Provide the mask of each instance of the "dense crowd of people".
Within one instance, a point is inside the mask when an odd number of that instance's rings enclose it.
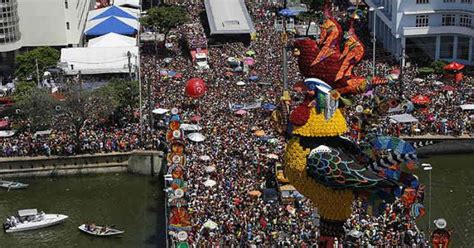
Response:
[[[345,242],[356,247],[428,247],[428,241],[423,232],[418,229],[415,222],[415,218],[410,215],[409,211],[399,199],[390,204],[386,203],[383,213],[377,216],[372,215],[367,213],[367,208],[363,207],[363,202],[359,199],[354,202],[352,207],[353,211],[351,216],[344,225],[344,229],[348,235],[345,238]]]
[[[420,77],[417,65],[405,68],[401,79],[402,83],[398,81],[395,82],[387,79],[385,84],[372,87],[371,93],[357,96],[354,106],[358,105],[362,106],[365,111],[376,115],[377,123],[377,133],[381,134],[397,136],[407,136],[431,134],[432,135],[448,135],[453,136],[472,135],[473,130],[471,125],[472,121],[472,113],[469,111],[463,111],[460,106],[464,104],[472,103],[474,99],[474,92],[472,88],[473,77],[465,76],[463,80],[456,83],[451,80],[445,80],[442,75],[431,75],[424,77]],[[388,63],[378,62],[376,65],[377,76],[385,78],[397,70],[397,66],[392,66]],[[387,116],[402,114],[412,114],[418,120],[417,122],[399,123],[390,120]],[[372,75],[372,63],[364,61],[356,68],[355,73],[359,75]],[[428,97],[429,103],[418,104],[412,100],[417,96]],[[376,111],[383,104],[393,104],[390,102],[395,102],[394,106],[384,111]],[[357,115],[352,107],[352,116]],[[402,94],[400,94],[400,87],[402,87]]]

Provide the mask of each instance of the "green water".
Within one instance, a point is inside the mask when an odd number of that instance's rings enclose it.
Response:
[[[432,173],[432,202],[431,221],[440,218],[445,218],[448,223],[447,229],[453,229],[453,239],[449,247],[473,247],[474,241],[474,154],[466,155],[452,155],[434,156],[422,161],[431,164],[433,168]],[[416,173],[424,184],[429,185],[429,177],[428,172],[424,171],[420,168]],[[426,230],[428,229],[428,214],[420,220],[420,226]],[[430,211],[429,207],[429,190],[425,195],[425,204],[427,211]],[[431,228],[433,229],[434,225],[432,221]]]
[[[8,234],[0,231],[0,247],[17,248],[34,248],[85,247],[89,248],[98,247],[102,248],[113,247],[164,247],[163,191],[160,183],[150,177],[125,174],[107,174],[105,175],[87,175],[75,177],[41,178],[31,178],[21,179],[22,182],[29,183],[30,187],[26,190],[12,191],[0,190],[0,216],[2,220],[7,216],[15,214],[18,209],[33,208],[49,213],[55,213],[68,215],[69,219],[59,225],[38,230]],[[108,238],[93,237],[80,232],[76,227],[85,222],[113,225],[117,228],[125,231],[121,238],[114,237]]]

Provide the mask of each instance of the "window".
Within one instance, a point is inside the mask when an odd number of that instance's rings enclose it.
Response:
[[[419,4],[428,4],[429,2],[429,0],[416,0],[416,3]]]
[[[71,29],[70,28],[70,24],[71,23],[67,22],[66,23],[67,30]]]
[[[444,3],[454,3],[457,1],[455,0],[443,0]]]
[[[454,37],[452,36],[441,36],[440,51],[440,58],[451,58],[453,57],[454,41]]]
[[[425,27],[429,25],[429,19],[428,15],[417,15],[416,18],[416,27]]]
[[[459,25],[463,27],[471,27],[472,23],[472,20],[470,15],[460,15],[459,21]]]
[[[442,17],[442,26],[454,26],[455,24],[455,15],[453,14],[443,14]]]
[[[461,0],[461,3],[470,3],[468,4],[472,3],[472,0]]]
[[[458,39],[457,54],[457,58],[459,59],[468,60],[469,58],[469,45],[470,45],[469,41],[469,37],[467,37],[459,36]]]
[[[68,0],[65,0],[65,9],[68,9]]]

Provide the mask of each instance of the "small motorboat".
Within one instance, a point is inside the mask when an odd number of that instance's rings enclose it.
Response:
[[[0,187],[5,188],[10,190],[11,189],[23,189],[28,187],[29,186],[28,184],[20,183],[21,182],[8,181],[0,180]]]
[[[119,230],[111,228],[112,227],[102,226],[97,226],[93,224],[83,224],[77,228],[80,228],[78,229],[88,234],[95,236],[101,236],[105,237],[110,236],[115,236],[120,235],[124,233],[124,231]]]
[[[23,210],[19,210],[17,216],[12,216],[7,218],[5,223],[3,225],[5,232],[10,233],[14,232],[18,232],[32,230],[43,228],[55,225],[60,223],[66,220],[69,216],[58,214],[46,214],[43,212],[38,212],[37,209],[27,209]]]

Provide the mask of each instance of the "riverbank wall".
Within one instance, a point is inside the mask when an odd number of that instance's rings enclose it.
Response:
[[[48,157],[44,156],[36,157],[22,157],[0,158],[0,178],[26,177],[49,176],[62,176],[101,173],[112,173],[127,172],[145,175],[157,175],[161,172],[161,168],[163,159],[163,152],[159,151],[130,151],[132,152],[116,153],[86,154],[82,155],[62,157],[60,156],[54,156]]]

